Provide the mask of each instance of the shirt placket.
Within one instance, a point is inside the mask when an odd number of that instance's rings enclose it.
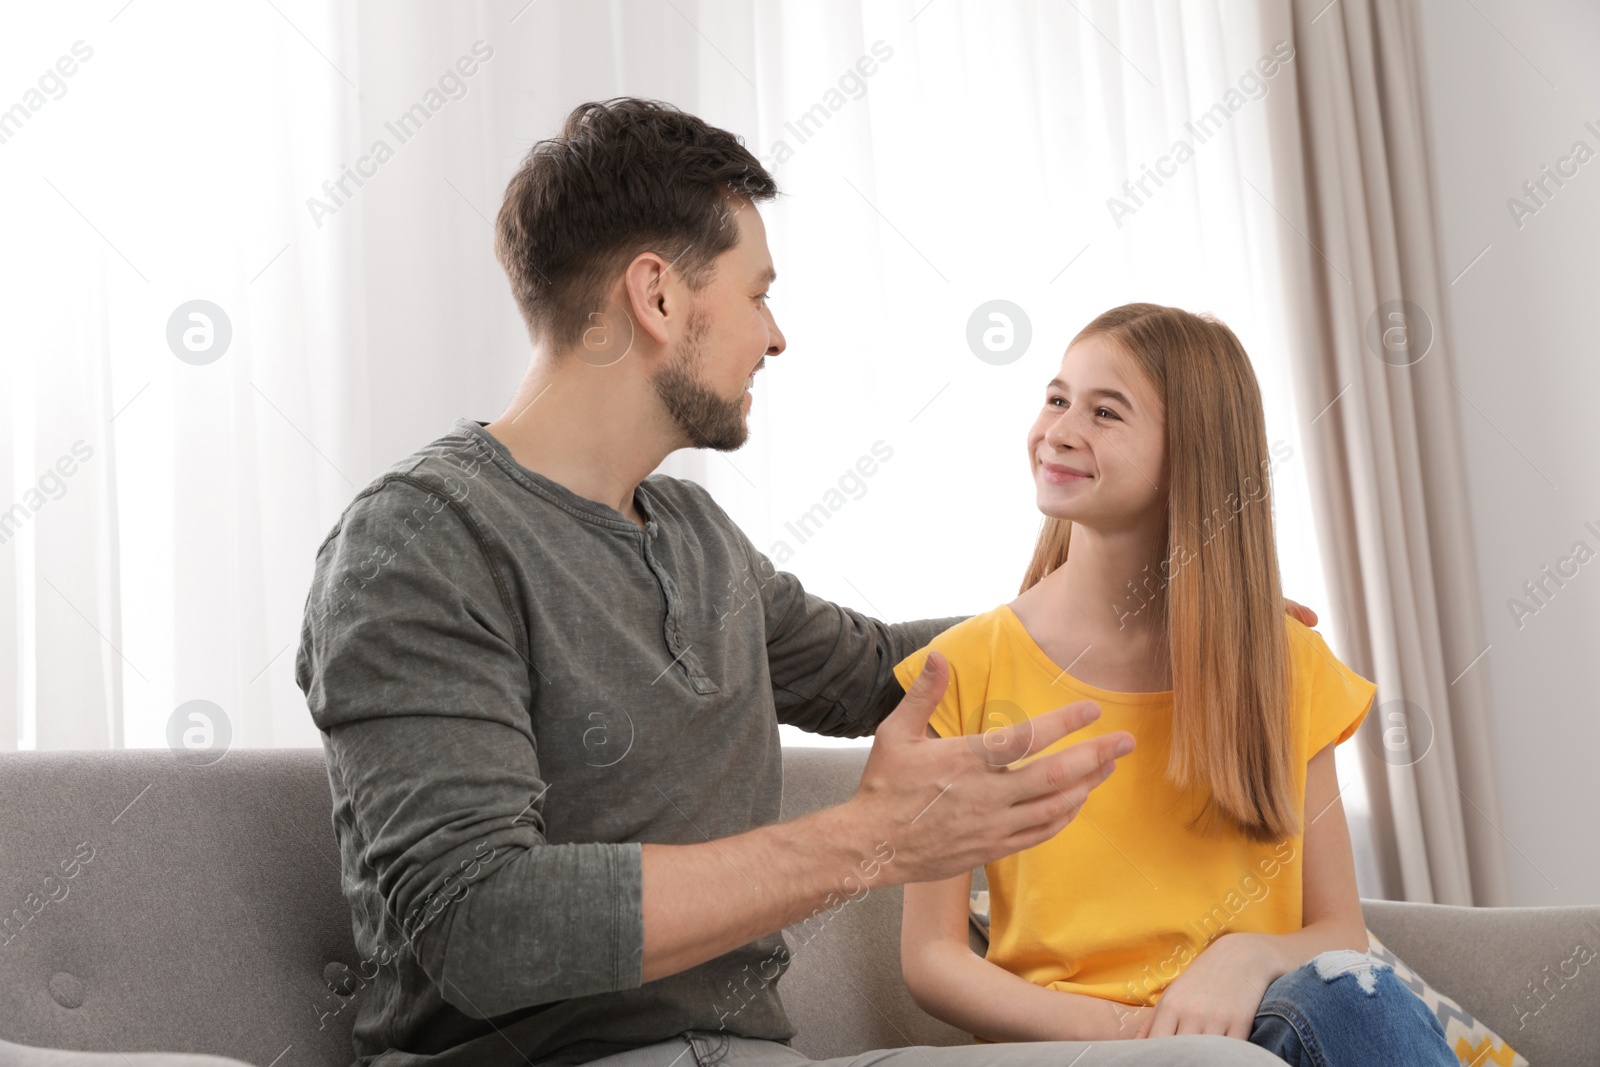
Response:
[[[690,641],[685,638],[682,625],[682,599],[673,577],[654,555],[653,546],[659,533],[658,523],[652,519],[647,521],[640,533],[643,558],[655,576],[661,589],[666,606],[663,636],[669,654],[673,657],[671,667],[681,667],[697,694],[718,693],[719,687],[704,671]]]

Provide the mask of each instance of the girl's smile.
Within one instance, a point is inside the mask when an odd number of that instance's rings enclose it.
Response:
[[[1165,412],[1155,387],[1115,341],[1101,334],[1078,338],[1065,352],[1057,376],[1046,385],[1044,405],[1028,434],[1027,443],[1035,474],[1038,507],[1044,515],[1106,530],[1160,526],[1165,502]]]

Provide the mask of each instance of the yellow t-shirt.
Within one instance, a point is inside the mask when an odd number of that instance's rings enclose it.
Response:
[[[990,902],[990,941],[986,959],[1041,986],[1132,1004],[1150,1004],[1214,938],[1226,932],[1290,933],[1302,928],[1302,837],[1262,844],[1239,835],[1188,828],[1205,803],[1202,792],[1176,789],[1166,778],[1172,693],[1116,693],[1079,682],[1049,659],[1007,604],[949,628],[894,667],[902,686],[910,687],[932,647],[946,656],[952,677],[930,723],[941,736],[973,735],[1080,700],[1095,700],[1103,713],[1097,721],[1042,750],[1049,753],[1090,737],[1126,730],[1138,743],[1108,780],[1093,790],[1077,817],[1054,838],[986,865]],[[1366,715],[1377,687],[1336,660],[1319,634],[1286,615],[1293,682],[1294,786],[1303,824],[1318,813],[1304,814],[1306,763],[1324,746],[1349,739]]]

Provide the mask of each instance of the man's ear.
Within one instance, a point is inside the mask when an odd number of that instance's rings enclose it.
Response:
[[[666,345],[669,339],[667,320],[669,313],[669,263],[654,252],[642,252],[626,266],[623,276],[623,296],[627,310],[642,331],[660,345]]]

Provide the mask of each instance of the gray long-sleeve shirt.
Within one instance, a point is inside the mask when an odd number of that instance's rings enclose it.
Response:
[[[831,736],[868,736],[903,695],[891,667],[961,617],[889,625],[807,593],[793,575],[776,569],[697,483],[656,474],[639,484],[634,499],[646,527],[523,466],[478,422],[459,418],[450,432],[388,469],[352,501],[319,549],[296,662],[296,678],[324,739],[343,877],[361,961],[339,992],[353,997],[357,1062],[395,1067],[578,1063],[698,1029],[785,1041],[795,1033],[775,990],[790,953],[779,931],[687,970],[642,984],[641,843],[703,843],[777,821],[781,788],[780,721]]]

